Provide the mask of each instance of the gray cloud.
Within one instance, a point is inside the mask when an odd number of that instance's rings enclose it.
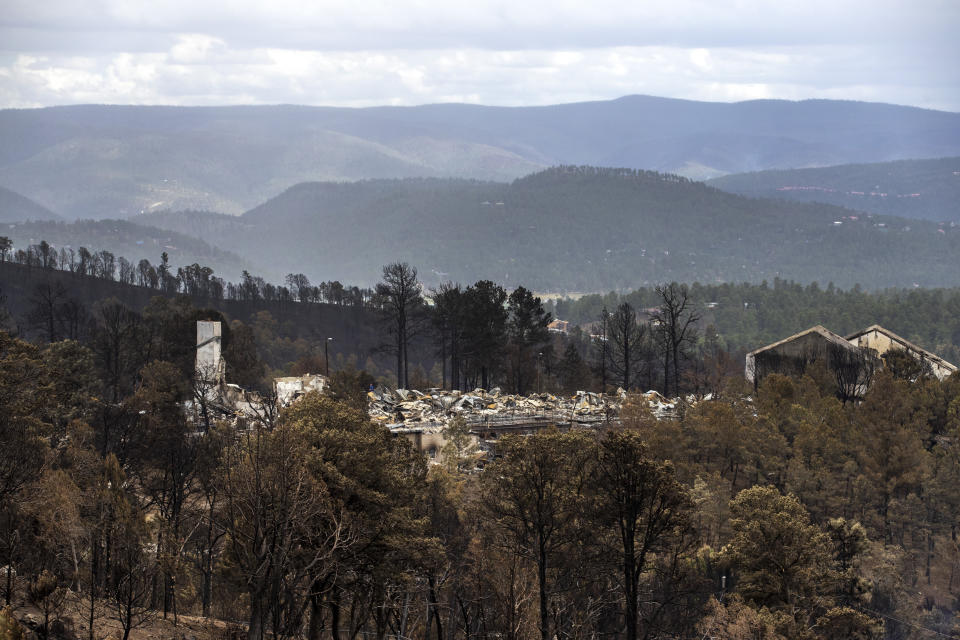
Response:
[[[827,97],[884,101],[960,111],[959,58],[960,3],[949,0],[768,2],[759,0],[646,2],[573,2],[568,0],[487,3],[413,2],[318,2],[279,0],[269,3],[220,0],[151,2],[131,1],[5,0],[0,25],[0,106],[34,106],[83,102],[188,104],[279,103],[362,105],[461,101],[511,105],[609,98],[633,92],[709,100]]]

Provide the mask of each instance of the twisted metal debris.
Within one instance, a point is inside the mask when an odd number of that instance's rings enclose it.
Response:
[[[391,390],[381,386],[368,393],[370,418],[395,430],[416,429],[427,432],[441,430],[455,417],[460,416],[472,427],[487,425],[555,423],[553,424],[591,424],[617,420],[627,395],[621,388],[613,395],[578,390],[573,396],[560,396],[548,393],[526,395],[504,394],[500,388],[485,390],[480,388],[467,392],[432,389],[425,391],[399,389]],[[675,417],[678,401],[666,399],[654,390],[640,396],[646,400],[655,416],[659,418]]]

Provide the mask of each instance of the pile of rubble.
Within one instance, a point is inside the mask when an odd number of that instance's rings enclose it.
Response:
[[[547,393],[524,396],[504,393],[498,388],[490,390],[476,389],[471,392],[451,391],[432,389],[423,392],[415,390],[398,389],[393,391],[381,386],[369,392],[369,412],[372,419],[396,427],[442,427],[455,416],[461,416],[470,423],[512,418],[553,418],[565,420],[587,421],[604,419],[609,413],[618,414],[622,398],[581,391],[571,398],[557,396]]]
[[[370,418],[395,430],[440,431],[456,416],[462,416],[470,425],[531,423],[586,424],[618,419],[627,394],[622,388],[612,395],[577,390],[573,396],[559,396],[548,393],[525,395],[505,394],[498,387],[488,391],[480,388],[467,392],[432,389],[422,391],[401,389],[391,390],[381,386],[368,392]],[[202,413],[214,412],[214,419],[258,418],[276,409],[289,406],[308,393],[329,391],[329,381],[326,376],[315,374],[275,378],[274,383],[276,406],[256,393],[226,382],[224,362],[221,353],[222,323],[215,321],[197,321],[196,378],[206,383],[205,403],[189,403],[195,420],[198,424]],[[680,400],[665,398],[654,390],[641,395],[657,419],[677,417]]]
[[[313,391],[324,392],[329,386],[329,381],[327,377],[319,374],[307,374],[300,376],[274,378],[274,386],[278,403],[280,407],[288,406],[307,393]]]
[[[639,396],[645,400],[653,416],[658,419],[674,419],[678,417],[679,411],[680,399],[676,398],[668,399],[656,391],[651,390]],[[687,401],[690,405],[694,402],[691,397]]]
[[[450,391],[435,389],[423,391],[401,389],[391,390],[381,386],[368,392],[370,416],[373,420],[397,428],[442,429],[450,419],[460,415],[470,424],[524,419],[551,420],[567,423],[588,423],[617,418],[627,393],[620,388],[614,396],[578,390],[574,396],[559,396],[548,393],[533,394],[525,396],[504,393],[498,388],[490,390],[476,389],[471,392]],[[657,418],[675,417],[677,409],[677,400],[668,400],[654,390],[642,395]]]

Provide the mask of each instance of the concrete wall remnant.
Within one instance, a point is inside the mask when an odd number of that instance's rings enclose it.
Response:
[[[221,321],[197,321],[197,327],[196,358],[195,362],[197,378],[217,386],[224,382],[225,366],[222,356],[222,332]]]

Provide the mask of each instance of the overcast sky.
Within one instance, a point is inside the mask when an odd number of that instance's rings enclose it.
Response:
[[[730,101],[759,98],[829,98],[880,101],[960,112],[960,0],[625,0],[516,0],[505,2],[442,0],[339,0],[0,0],[0,108],[85,103],[206,105],[218,104],[407,105],[450,101],[502,105],[549,104],[643,94],[703,100]]]

